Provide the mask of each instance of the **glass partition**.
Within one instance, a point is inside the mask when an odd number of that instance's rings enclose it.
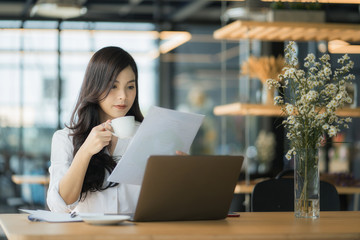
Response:
[[[19,195],[25,202],[44,204],[44,188],[40,186],[37,192],[33,185],[26,185],[16,186],[11,180],[11,176],[15,174],[27,175],[42,174],[46,175],[49,162],[52,135],[58,128],[62,128],[68,123],[78,95],[87,64],[94,52],[105,46],[118,46],[123,48],[133,55],[138,65],[139,73],[139,96],[140,106],[145,114],[150,106],[157,104],[157,90],[158,86],[157,73],[158,59],[153,57],[152,53],[157,50],[157,35],[152,24],[132,23],[119,25],[110,23],[64,22],[60,24],[56,21],[28,21],[17,24],[7,21],[0,21],[0,145],[0,169],[1,177],[0,182],[1,200],[7,196],[15,197]]]

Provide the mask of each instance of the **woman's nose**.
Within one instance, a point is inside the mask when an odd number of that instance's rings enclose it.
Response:
[[[126,99],[126,92],[123,90],[119,90],[118,94],[118,98],[121,99]]]

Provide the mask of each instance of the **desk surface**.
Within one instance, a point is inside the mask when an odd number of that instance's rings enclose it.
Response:
[[[274,212],[270,213],[252,212],[243,212],[239,218],[228,218],[224,220],[169,222],[152,222],[138,223],[126,222],[122,224],[113,226],[99,226],[89,225],[83,222],[61,223],[31,222],[27,219],[27,214],[0,214],[0,223],[9,240],[58,239],[65,239],[69,240],[74,239],[108,239],[130,239],[134,240],[157,239],[165,240],[170,239],[196,239],[207,240],[214,239],[218,240],[223,239],[249,239],[253,240],[260,239],[308,239],[360,239],[360,212],[347,211],[345,212],[321,212],[319,219],[296,219],[293,212]]]

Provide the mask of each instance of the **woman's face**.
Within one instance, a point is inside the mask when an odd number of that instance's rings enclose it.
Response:
[[[99,99],[102,99],[99,103],[101,109],[100,112],[100,116],[101,122],[105,122],[105,121],[120,117],[125,116],[133,104],[136,96],[136,90],[135,75],[131,67],[129,66],[119,73],[113,86],[108,95],[104,98],[103,98],[106,93],[103,93]]]

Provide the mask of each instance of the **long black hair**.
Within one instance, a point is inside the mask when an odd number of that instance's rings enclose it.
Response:
[[[121,48],[110,46],[101,49],[94,54],[88,64],[83,81],[78,99],[70,120],[70,126],[67,127],[72,130],[74,152],[73,157],[77,152],[88,136],[92,128],[100,124],[100,109],[99,102],[105,98],[109,93],[119,73],[127,67],[130,66],[135,75],[136,95],[134,102],[130,109],[126,115],[130,115],[134,116],[136,121],[142,122],[143,118],[139,105],[138,98],[138,73],[136,63],[130,54]],[[89,191],[93,192],[97,191],[101,191],[118,184],[110,183],[103,187],[106,171],[111,172],[116,165],[115,159],[105,152],[105,147],[99,152],[91,157],[85,177],[80,195],[80,199],[84,199]]]

